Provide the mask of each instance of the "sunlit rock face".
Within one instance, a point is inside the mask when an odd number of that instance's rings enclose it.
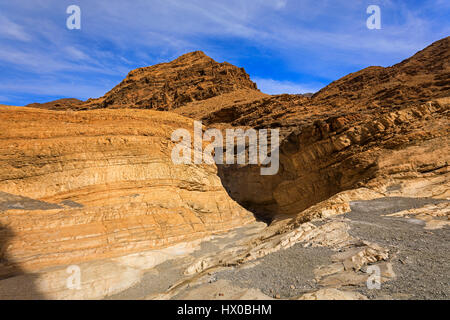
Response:
[[[332,83],[311,97],[295,95],[283,95],[263,98],[249,103],[228,106],[201,116],[212,125],[228,121],[232,126],[251,126],[255,128],[280,128],[282,137],[280,148],[280,170],[276,176],[260,176],[259,169],[252,166],[221,166],[219,170],[225,186],[234,199],[267,220],[279,215],[295,215],[308,207],[326,199],[339,192],[364,186],[384,192],[407,191],[409,195],[448,197],[449,149],[450,65],[450,36],[434,43],[405,61],[388,68],[370,67],[344,77]],[[414,179],[422,180],[424,185],[412,184]]]
[[[424,225],[427,230],[438,230],[448,226],[450,131],[449,111],[450,107],[450,38],[446,37],[391,68],[370,67],[337,80],[313,95],[267,95],[259,91],[244,70],[226,63],[218,63],[201,52],[190,53],[170,62],[131,71],[122,82],[101,98],[87,100],[63,99],[27,108],[0,106],[0,298],[73,298],[96,298],[115,294],[139,282],[144,272],[165,261],[198,252],[174,267],[179,278],[173,279],[170,289],[151,293],[150,298],[174,297],[184,282],[188,286],[197,275],[208,273],[210,268],[244,264],[299,244],[345,250],[354,246],[358,249],[337,264],[319,269],[325,288],[303,295],[303,299],[346,298],[364,298],[357,294],[336,290],[334,283],[362,282],[360,274],[342,274],[346,269],[359,270],[369,263],[380,262],[387,271],[392,251],[369,241],[361,245],[360,239],[349,236],[349,220],[330,221],[318,226],[310,222],[317,218],[326,219],[351,212],[351,202],[393,197],[427,198],[438,200],[423,207],[403,209],[390,217],[416,217],[411,220]],[[174,164],[170,156],[174,145],[170,135],[177,129],[186,129],[192,133],[194,120],[201,120],[206,128],[280,129],[279,170],[275,175],[262,176],[259,165],[238,165]],[[65,284],[66,266],[76,264],[84,269],[84,289],[78,292],[67,291]],[[238,296],[264,296],[259,292],[237,289],[225,280],[207,288],[210,293],[227,287]],[[225,237],[204,247],[199,243],[214,234]],[[34,283],[37,291],[19,290],[26,283]],[[198,292],[186,292],[186,298],[205,294],[201,287]],[[249,230],[227,232],[243,225]],[[255,223],[255,216],[271,224]]]
[[[76,112],[60,112],[29,108],[4,107],[0,111],[0,161],[1,165],[0,174],[0,239],[2,243],[0,274],[5,275],[17,268],[35,269],[47,266],[72,263],[115,256],[163,247],[200,238],[254,221],[254,216],[231,199],[223,188],[214,165],[174,165],[171,159],[172,142],[170,133],[179,128],[192,129],[192,120],[173,114],[153,111],[129,110],[111,110]]]

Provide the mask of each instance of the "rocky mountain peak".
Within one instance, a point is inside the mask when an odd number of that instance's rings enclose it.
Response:
[[[244,70],[228,63],[218,63],[201,51],[195,51],[183,55],[172,61],[138,69],[131,71],[124,80],[101,98],[89,101],[82,107],[87,108],[133,108],[163,110],[172,110],[191,102],[203,100],[240,89],[246,89],[257,90],[256,84],[251,81],[249,76]]]
[[[176,59],[173,61],[179,61],[177,62],[185,61],[189,62],[190,61],[203,60],[214,61],[211,57],[207,56],[203,51],[197,50],[199,51],[195,51],[184,54],[180,56]]]

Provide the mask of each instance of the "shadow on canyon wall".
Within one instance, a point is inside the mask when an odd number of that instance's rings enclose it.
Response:
[[[275,216],[282,217],[292,216],[342,191],[358,187],[364,182],[374,177],[377,171],[376,159],[356,156],[348,150],[340,153],[326,145],[329,141],[323,140],[318,128],[315,125],[301,133],[294,132],[281,141],[279,149],[279,171],[273,175],[262,175],[258,165],[217,165],[220,179],[229,196],[249,211],[253,212],[256,218],[270,224]]]
[[[278,205],[276,201],[273,197],[273,190],[280,181],[279,175],[271,176],[260,176],[260,167],[256,165],[249,165],[245,166],[235,165],[217,165],[218,169],[218,176],[220,177],[222,184],[229,196],[243,207],[254,214],[255,218],[260,221],[270,224],[273,219],[273,216],[277,214],[278,210]]]
[[[0,224],[0,300],[42,300],[46,297],[38,291],[36,283],[38,276],[34,274],[26,273],[8,254],[8,247],[10,243],[14,238],[15,234],[9,227]]]

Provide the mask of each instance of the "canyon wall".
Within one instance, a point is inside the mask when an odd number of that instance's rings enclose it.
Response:
[[[450,196],[449,174],[450,144],[449,134],[450,129],[449,122],[450,99],[437,99],[439,100],[415,107],[406,107],[396,111],[355,116],[350,115],[337,118],[333,117],[317,121],[310,125],[306,125],[291,133],[282,142],[280,148],[280,170],[276,176],[261,176],[257,166],[241,166],[227,165],[219,166],[219,173],[224,185],[231,197],[262,218],[270,221],[276,216],[292,216],[317,203],[324,200],[341,191],[364,187],[368,187],[379,192],[385,193],[420,178],[425,184],[435,179],[437,184],[427,191],[417,186],[414,194],[408,195],[420,197],[431,196],[445,198]]]
[[[362,187],[369,187],[385,193],[392,193],[396,189],[408,190],[404,195],[448,197],[450,188],[448,178],[450,153],[449,149],[450,65],[450,36],[434,43],[411,57],[391,67],[370,67],[348,75],[330,84],[311,97],[299,95],[282,95],[257,99],[243,103],[237,103],[197,115],[210,126],[226,124],[233,127],[280,128],[281,135],[280,156],[280,170],[276,176],[259,176],[259,168],[253,166],[220,166],[219,171],[224,185],[232,197],[264,219],[271,220],[274,216],[294,215],[314,204],[342,191]],[[422,181],[423,185],[413,184],[413,180]],[[406,187],[410,182],[414,187]]]
[[[142,110],[108,110],[77,112],[65,111],[61,112],[30,108],[2,107],[0,113],[0,277],[12,274],[18,269],[27,271],[55,265],[73,263],[116,256],[158,248],[206,237],[254,221],[254,216],[230,198],[223,188],[214,165],[173,165],[171,158],[171,133],[178,128],[192,129],[192,120],[174,114]]]
[[[3,227],[0,236],[3,242],[0,275],[11,273],[13,265],[30,269],[128,254],[197,239],[254,221],[251,211],[264,220],[301,216],[302,211],[343,191],[361,188],[372,189],[370,194],[449,198],[449,174],[450,38],[446,37],[401,63],[388,68],[371,67],[339,79],[312,96],[288,95],[269,96],[259,92],[244,70],[226,63],[218,63],[200,52],[189,53],[171,62],[134,70],[117,86],[101,98],[84,101],[69,99],[32,105],[41,109],[4,107],[0,109],[0,223]],[[213,128],[280,128],[280,171],[274,176],[261,176],[257,165],[173,165],[170,156],[173,145],[169,137],[176,128],[191,129],[194,118]],[[134,109],[156,109],[164,112]]]

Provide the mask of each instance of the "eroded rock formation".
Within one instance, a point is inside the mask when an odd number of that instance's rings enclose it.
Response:
[[[60,112],[29,108],[3,107],[0,111],[0,178],[0,227],[0,242],[5,242],[9,238],[0,263],[0,275],[5,276],[13,271],[15,265],[27,271],[47,266],[72,263],[120,255],[163,247],[200,238],[254,221],[253,215],[234,202],[226,193],[217,174],[217,167],[209,165],[174,165],[171,160],[171,133],[178,128],[192,129],[192,120],[168,113],[137,110],[113,110],[78,112]]]
[[[386,68],[369,68],[335,81],[311,97],[282,95],[253,101],[245,104],[230,106],[203,116],[204,121],[211,124],[227,122],[235,126],[252,126],[256,128],[280,127],[283,139],[280,146],[280,172],[274,176],[261,176],[254,166],[220,166],[220,174],[225,186],[234,199],[258,214],[269,219],[281,214],[296,214],[310,206],[339,192],[363,186],[369,186],[379,191],[397,187],[405,181],[416,179],[439,179],[444,185],[436,185],[434,190],[416,190],[416,194],[439,196],[444,198],[449,196],[448,183],[450,152],[449,148],[450,66],[450,36],[437,42],[408,59],[392,67]]]
[[[239,68],[226,62],[218,63],[200,51],[196,51],[181,56],[173,61],[136,69],[130,72],[124,80],[101,98],[88,100],[84,102],[74,99],[64,99],[42,104],[32,104],[27,106],[59,110],[63,108],[76,110],[85,109],[110,108],[132,108],[162,110],[171,110],[192,102],[204,100],[240,89],[245,89],[258,92],[256,84],[251,81],[249,76],[243,68]]]
[[[19,279],[14,274],[74,263],[84,263],[90,277],[90,291],[81,297],[98,297],[117,293],[109,287],[124,289],[140,280],[142,270],[155,266],[146,259],[155,254],[147,251],[200,239],[255,221],[253,214],[271,223],[267,228],[261,223],[252,223],[253,233],[232,239],[240,243],[221,247],[184,264],[183,276],[166,291],[151,295],[152,298],[174,297],[198,275],[204,275],[211,269],[240,265],[292,247],[299,243],[342,251],[331,264],[316,270],[317,281],[331,287],[360,284],[367,276],[356,273],[372,262],[383,266],[386,279],[396,276],[389,269],[392,252],[377,244],[349,235],[349,220],[334,220],[318,226],[310,222],[350,212],[350,202],[387,197],[422,197],[447,200],[450,196],[449,176],[450,38],[446,37],[404,61],[389,68],[370,67],[337,80],[314,95],[289,95],[269,96],[260,92],[244,70],[226,63],[218,63],[200,52],[187,54],[171,62],[135,70],[102,98],[85,101],[64,99],[44,104],[32,104],[33,108],[1,107],[0,113],[0,277],[7,277],[12,288]],[[274,176],[261,176],[258,165],[174,165],[169,157],[173,146],[170,137],[174,129],[185,128],[192,132],[192,120],[202,120],[205,125],[216,128],[281,128],[280,171]],[[401,211],[395,217],[415,215],[431,230],[447,227],[448,207],[446,203],[433,203],[426,207]],[[326,297],[366,298],[359,294],[328,288],[300,296],[303,300]],[[98,285],[97,268],[130,275],[127,281],[107,279],[104,285]],[[63,268],[39,278],[40,287],[50,291]],[[232,287],[233,296],[266,296],[258,292]],[[80,297],[65,293],[60,282],[52,297]],[[224,281],[210,287],[216,290],[229,286],[229,282]],[[198,297],[196,290],[185,297]]]

